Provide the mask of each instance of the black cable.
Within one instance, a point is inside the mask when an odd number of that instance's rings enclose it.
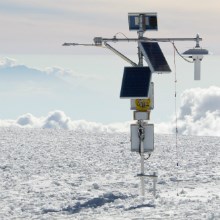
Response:
[[[121,32],[117,32],[114,36],[115,39],[117,35],[120,34],[124,36],[125,38],[129,40],[129,39],[125,34]]]
[[[177,47],[176,47],[174,42],[170,42],[172,43],[175,50],[179,56],[187,62],[192,63],[194,62],[192,61],[187,59],[178,51]]]
[[[141,144],[143,140],[142,141],[143,135],[143,128],[141,125],[138,130],[139,142],[139,153],[141,157]]]
[[[148,160],[151,156],[151,153],[150,155],[149,153],[147,158],[144,158],[144,160]]]

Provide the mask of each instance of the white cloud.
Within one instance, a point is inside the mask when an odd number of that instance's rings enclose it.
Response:
[[[200,88],[195,88],[184,91],[181,97],[181,105],[178,114],[178,130],[179,134],[186,135],[214,136],[220,136],[220,88],[212,86],[212,87],[204,89]],[[56,129],[77,130],[81,130],[87,132],[129,132],[130,128],[130,124],[135,122],[114,123],[106,125],[99,123],[94,122],[90,122],[83,120],[77,120],[75,121],[70,118],[62,111],[57,110],[55,111],[49,112],[48,116],[38,118],[29,113],[21,116],[16,120],[0,120],[0,127],[10,127],[33,128]],[[155,133],[175,133],[175,118],[172,122],[156,124],[155,127]]]
[[[56,111],[49,112],[48,116],[44,117],[40,117],[38,118],[29,113],[23,115],[17,118],[17,120],[0,120],[0,127],[10,127],[31,128],[56,129],[75,130],[81,130],[86,132],[90,131],[91,132],[127,132],[129,129],[129,122],[123,123],[114,123],[107,125],[106,125],[99,123],[94,122],[90,122],[83,120],[78,120],[74,121],[69,118],[63,111],[56,110]]]
[[[73,128],[77,130],[87,131],[94,132],[127,132],[129,131],[130,123],[132,122],[118,123],[114,123],[106,125],[99,123],[94,122],[90,122],[83,120],[79,120],[74,122],[73,123]]]
[[[55,112],[50,112],[48,116],[41,122],[41,126],[42,128],[46,128],[65,129],[71,129],[72,127],[72,121],[66,116],[64,112],[60,111],[53,111]]]
[[[42,70],[35,68],[30,67],[22,64],[18,64],[16,60],[6,57],[2,57],[4,58],[0,58],[0,74],[6,76],[9,72],[11,77],[12,73],[15,76],[21,76],[27,74],[31,77],[44,77],[48,76],[53,77],[64,80],[64,81],[68,82],[74,79],[92,79],[92,77],[87,75],[79,74],[69,69],[65,69],[60,67],[55,66],[53,67],[46,67],[46,68]]]
[[[6,68],[16,66],[16,60],[12,59],[13,58],[3,57],[5,58],[1,58],[0,61],[0,68]]]
[[[197,88],[189,89],[183,92],[181,96],[181,104],[177,119],[178,121],[178,131],[180,134],[187,135],[216,136],[220,136],[220,88],[218,87],[212,86],[208,88]],[[172,123],[162,123],[157,125],[157,131],[161,133],[175,133],[175,118]]]
[[[11,124],[15,126],[18,125],[16,126],[23,127],[28,127],[30,128],[35,127],[39,127],[41,123],[40,124],[40,119],[36,118],[36,117],[29,113],[25,114],[21,116],[15,121],[11,121]]]
[[[65,82],[69,82],[74,79],[81,79],[85,80],[92,79],[98,79],[94,76],[89,76],[84,74],[80,74],[76,72],[71,70],[72,69],[65,69],[60,67],[54,66],[56,67],[49,67],[45,68],[44,72],[49,75],[54,76],[61,79],[67,81]]]

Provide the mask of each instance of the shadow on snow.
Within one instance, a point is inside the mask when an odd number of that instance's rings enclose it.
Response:
[[[126,209],[124,210],[127,211],[128,211],[141,208],[146,208],[147,207],[149,208],[153,208],[157,207],[153,204],[143,204],[141,205],[133,206]]]
[[[123,195],[115,195],[112,193],[108,193],[110,194],[105,194],[102,196],[96,197],[98,198],[93,198],[83,203],[77,202],[74,206],[70,206],[70,205],[65,208],[64,208],[59,211],[64,212],[69,212],[67,213],[72,214],[79,213],[82,209],[93,208],[97,208],[103,206],[108,203],[111,203],[118,199],[125,199],[129,196]],[[57,210],[49,209],[44,209],[43,212],[43,214],[46,214],[50,212],[58,212]]]

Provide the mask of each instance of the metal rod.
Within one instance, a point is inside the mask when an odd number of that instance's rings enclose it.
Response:
[[[144,198],[145,194],[145,181],[144,177],[145,179],[144,174],[144,147],[143,140],[141,140],[141,176],[142,174],[141,179],[141,194]]]
[[[199,42],[202,41],[202,38],[198,37],[200,36],[198,35],[194,38],[147,38],[142,36],[144,35],[141,35],[141,31],[138,38],[115,38],[117,37],[112,38],[108,38],[96,37],[94,39],[94,43],[96,44],[89,44],[71,43],[64,43],[63,46],[102,46],[102,43],[105,42],[141,42],[166,42],[183,41],[196,41],[197,45],[199,45]]]
[[[109,41],[114,42],[139,42],[137,41],[146,42],[165,42],[182,41],[202,41],[202,38],[197,38],[199,37],[193,38],[148,38],[144,37],[140,38],[117,38],[113,37],[115,38],[101,38],[102,42],[111,42]],[[94,38],[94,42],[95,40],[97,38]]]
[[[153,194],[155,198],[156,196],[156,189],[157,175],[155,171],[153,174],[154,178],[153,176]]]
[[[63,43],[62,47],[63,46],[98,46],[95,44],[88,44],[74,43]]]
[[[138,121],[139,125],[139,129],[141,129],[142,133],[140,136],[141,147],[140,151],[141,161],[141,194],[144,199],[145,193],[145,184],[144,161],[144,132],[145,134],[144,128],[144,124],[143,120],[140,120]],[[139,41],[144,38],[143,37],[144,33],[145,19],[144,15],[140,14],[139,17],[139,26],[138,37],[138,41]],[[141,68],[143,65],[143,56],[139,46],[138,44],[138,54],[139,62],[138,64]]]
[[[144,124],[143,120],[138,120],[139,128],[139,134],[140,148],[141,164],[141,171],[140,175],[141,181],[141,196],[145,197],[145,179],[144,181],[145,176],[144,169],[144,137],[145,139],[144,135],[145,131],[144,130]]]
[[[144,161],[144,135],[145,133],[144,128],[144,124],[143,120],[139,120],[139,125],[141,130],[142,128],[142,134],[140,138],[141,144],[140,154],[141,154],[141,188],[141,194],[144,199],[145,193],[145,184]],[[139,17],[139,27],[138,36],[138,40],[139,42],[142,38],[143,39],[145,23],[145,19],[144,15],[140,14]],[[138,64],[141,68],[143,65],[143,55],[140,49],[139,44],[138,45],[138,54],[139,62]]]
[[[202,41],[202,38],[194,37],[196,38],[143,38],[143,41],[149,41],[162,42],[166,42],[181,41]]]
[[[138,39],[142,39],[143,37],[144,31],[144,27],[145,19],[144,15],[140,14],[139,17],[139,28],[138,35]],[[143,65],[143,56],[140,48],[138,44],[138,53],[139,63],[138,65],[142,67]]]
[[[114,48],[110,45],[105,42],[104,41],[104,45],[107,46],[105,47],[109,49],[117,55],[129,63],[133,66],[139,66],[127,57]]]
[[[136,42],[140,40],[137,38],[102,38],[102,42],[106,42],[104,41],[109,42],[109,41],[112,42]]]

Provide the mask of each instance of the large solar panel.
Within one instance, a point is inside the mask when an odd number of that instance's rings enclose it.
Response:
[[[120,94],[120,98],[127,98],[131,99],[138,98],[144,98],[148,97],[149,90],[151,79],[151,75],[152,75],[150,70],[149,67],[125,67],[123,76],[121,90]]]
[[[164,56],[158,43],[156,42],[140,42],[139,45],[140,48],[142,53],[144,56],[146,61],[152,72],[152,73],[156,72],[157,73],[167,73],[171,72],[171,70]]]

